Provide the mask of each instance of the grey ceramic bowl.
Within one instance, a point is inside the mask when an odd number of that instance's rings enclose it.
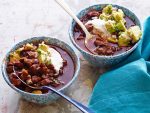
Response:
[[[130,53],[134,51],[140,42],[140,41],[135,44],[131,49],[125,52],[121,53],[117,55],[110,56],[106,56],[94,55],[84,50],[78,45],[76,43],[74,39],[73,34],[74,27],[76,23],[73,19],[69,30],[69,34],[71,41],[75,47],[79,50],[85,59],[93,65],[95,66],[102,67],[109,67],[114,65],[125,59]],[[95,10],[101,10],[107,5],[109,4],[98,4],[96,5],[90,6],[86,8],[85,8],[78,13],[77,16],[79,19],[85,15],[89,11],[94,9]],[[141,25],[139,20],[137,16],[132,12],[128,9],[124,7],[116,5],[111,4],[114,6],[112,7],[116,7],[122,9],[124,11],[125,15],[129,16],[134,22],[137,25],[141,28]]]
[[[68,52],[72,58],[74,62],[75,66],[75,72],[73,77],[72,80],[63,87],[58,91],[65,92],[66,89],[74,82],[78,75],[80,68],[80,63],[79,59],[74,51],[70,46],[63,42],[59,40],[54,38],[44,37],[33,37],[35,38],[31,38],[23,41],[17,44],[9,51],[5,57],[5,58],[2,64],[2,73],[4,78],[7,83],[12,89],[16,91],[20,94],[21,94],[23,98],[31,102],[37,103],[40,104],[46,104],[51,102],[57,99],[59,98],[57,97],[60,97],[55,94],[50,92],[46,94],[34,94],[23,91],[15,87],[10,81],[7,74],[6,69],[6,62],[8,61],[8,57],[10,53],[11,52],[15,50],[21,46],[27,43],[42,41],[44,41],[48,43],[49,44],[55,45],[59,47],[60,47]]]

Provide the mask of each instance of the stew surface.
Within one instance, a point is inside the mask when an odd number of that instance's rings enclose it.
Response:
[[[16,74],[25,82],[29,85],[37,87],[42,86],[49,86],[49,85],[57,89],[61,88],[62,87],[66,84],[73,78],[74,72],[74,63],[69,53],[59,47],[58,47],[54,45],[50,45],[44,44],[44,42],[40,43],[30,44],[23,45],[23,47],[17,49],[17,50],[10,54],[9,58],[10,60],[7,64],[7,72],[11,82],[12,82],[13,85],[20,89],[30,93],[39,94],[45,93],[48,91],[44,90],[34,90],[24,85],[16,76]]]
[[[106,14],[104,11],[104,8],[102,11],[92,10],[90,11],[80,19],[84,24],[90,33],[96,35],[96,39],[89,42],[89,47],[91,44],[91,49],[94,45],[93,51],[99,55],[106,55],[106,56],[118,54],[126,51],[133,47],[134,45],[139,39],[134,42],[132,36],[126,36],[132,38],[128,40],[131,40],[127,42],[126,41],[126,40],[122,42],[118,39],[121,37],[122,39],[121,35],[128,34],[129,30],[130,29],[135,26],[137,27],[133,21],[128,16],[124,15],[122,18],[122,20],[116,21],[113,16],[113,11],[118,13],[120,9],[113,9],[113,7],[109,5],[105,7],[108,8],[112,8],[112,12],[110,14]],[[109,32],[110,35],[108,36],[103,36],[103,35],[99,29],[96,29],[96,27],[99,28],[95,24],[94,26],[95,22],[99,19],[102,23],[105,22],[105,27],[107,27],[106,24],[108,24],[108,23],[112,25],[112,23],[116,26],[120,24],[119,22],[120,22],[124,21],[122,25],[125,24],[124,25],[125,29],[119,29],[119,28],[114,30],[117,30],[113,32]],[[80,28],[78,24],[76,24],[74,28],[74,38],[76,43],[84,50],[88,52],[92,52],[88,50],[84,43],[85,37],[85,35],[81,28]],[[106,18],[102,17],[105,13],[105,16],[110,16],[110,18],[106,20]],[[97,20],[96,21],[92,23],[93,20]],[[112,29],[107,29],[108,31],[110,30],[112,31]],[[112,40],[107,40],[110,38]],[[141,35],[137,36],[139,38],[140,36]],[[101,23],[97,23],[100,24],[102,24]],[[110,27],[109,25],[108,27]],[[135,29],[134,31],[136,31]],[[121,27],[119,26],[121,28],[122,26]],[[138,28],[139,30],[139,27]]]

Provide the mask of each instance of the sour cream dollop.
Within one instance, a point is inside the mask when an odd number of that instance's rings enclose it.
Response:
[[[55,71],[56,69],[56,74],[59,74],[59,70],[63,67],[63,59],[58,51],[53,48],[49,48],[48,50],[50,53],[50,57],[51,63],[54,67]]]
[[[105,21],[100,19],[94,18],[92,19],[94,20],[90,20],[84,25],[92,24],[94,28],[101,32],[106,36],[110,36],[111,35],[107,30],[105,26]]]
[[[38,58],[41,63],[50,64],[52,64],[53,65],[55,70],[56,70],[56,73],[54,74],[58,75],[60,70],[63,66],[63,63],[64,61],[61,55],[56,49],[49,46],[45,44],[44,43],[43,41],[40,45],[39,43],[39,46],[37,50],[38,52]]]

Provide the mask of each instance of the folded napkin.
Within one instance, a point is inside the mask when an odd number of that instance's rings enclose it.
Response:
[[[97,113],[150,113],[150,16],[146,21],[144,25],[144,31],[142,40],[140,44],[136,50],[123,62],[122,62],[114,68],[108,72],[107,72],[100,76],[100,77],[94,88],[89,104],[89,107],[95,111]]]

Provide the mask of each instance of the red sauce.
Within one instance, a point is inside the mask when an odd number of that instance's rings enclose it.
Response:
[[[68,52],[67,52],[59,47],[56,47],[55,45],[55,49],[59,52],[60,52],[61,55],[63,59],[67,61],[67,65],[64,67],[63,71],[63,75],[59,77],[60,80],[64,82],[64,84],[61,84],[58,88],[57,86],[58,89],[62,87],[66,84],[71,81],[74,75],[75,69],[74,63],[71,57]]]

